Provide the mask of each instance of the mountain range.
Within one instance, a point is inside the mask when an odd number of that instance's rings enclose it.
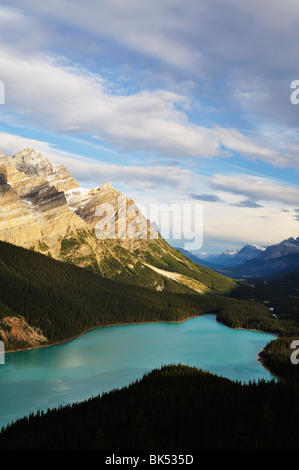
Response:
[[[292,237],[275,245],[269,246],[261,253],[258,256],[242,265],[229,268],[222,272],[225,272],[235,278],[241,277],[257,277],[278,276],[282,276],[288,273],[298,271],[299,269],[299,237],[295,239]]]
[[[190,257],[193,261],[222,273],[233,278],[271,276],[275,275],[282,276],[290,272],[299,270],[299,237],[296,239],[292,237],[277,244],[266,247],[261,247],[250,244],[245,245],[242,249],[234,251],[227,251],[219,255],[212,255],[202,259],[192,253],[181,250],[185,255]]]
[[[94,189],[83,189],[72,175],[64,166],[51,163],[46,157],[32,149],[27,148],[10,157],[0,151],[0,240],[6,242],[42,253],[50,257],[91,270],[95,273],[114,280],[149,287],[158,291],[187,292],[202,294],[207,292],[228,293],[239,287],[234,281],[195,263],[173,248],[160,236],[158,232],[141,213],[133,200],[125,197],[108,182]],[[98,207],[107,207],[111,209],[103,213],[98,212]]]
[[[241,248],[233,251],[227,250],[225,252],[218,254],[212,254],[203,256],[201,252],[195,251],[189,252],[189,257],[195,261],[205,266],[219,269],[223,266],[235,266],[240,265],[256,257],[265,250],[265,247],[262,247],[251,244],[247,244]],[[184,253],[184,249],[180,251]],[[185,252],[186,256],[188,254]]]
[[[225,266],[235,266],[240,265],[255,258],[265,250],[265,247],[262,247],[251,244],[247,244],[238,250],[232,251],[227,250],[219,255],[211,255],[204,259],[207,261],[215,264],[219,264]]]

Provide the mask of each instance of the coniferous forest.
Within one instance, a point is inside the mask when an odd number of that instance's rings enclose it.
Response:
[[[195,368],[179,365],[168,365],[159,370],[154,370],[130,386],[80,403],[25,418],[8,427],[0,436],[0,450],[10,449],[53,450],[103,450],[107,451],[120,450],[171,450],[183,452],[189,450],[298,450],[299,387],[297,382],[276,383],[263,381],[246,385],[203,372]]]
[[[262,320],[269,323],[269,332],[273,326],[269,310],[263,304],[212,295],[182,294],[162,292],[112,281],[86,270],[67,263],[57,261],[35,252],[1,242],[0,243],[0,319],[10,314],[22,315],[30,326],[40,329],[48,340],[48,344],[66,340],[78,335],[88,329],[110,324],[156,321],[179,321],[206,313],[215,313],[233,310],[238,317],[241,313],[255,316],[256,323]],[[6,349],[19,349],[21,345],[16,342],[6,346]]]

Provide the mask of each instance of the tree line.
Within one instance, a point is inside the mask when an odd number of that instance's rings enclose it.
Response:
[[[84,402],[54,409],[24,418],[9,426],[0,433],[0,450],[54,450],[152,450],[173,450],[177,451],[196,450],[298,450],[299,393],[298,383],[266,381],[253,382],[246,385],[216,376],[195,368],[179,365],[169,365],[153,371],[131,385],[90,399]]]

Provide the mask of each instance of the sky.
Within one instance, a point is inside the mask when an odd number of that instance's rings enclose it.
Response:
[[[153,0],[51,0],[44,2],[33,0],[12,0],[0,2],[0,80],[5,89],[5,103],[0,105],[0,150],[10,156],[29,146],[56,163],[65,165],[84,188],[93,188],[108,182],[150,212],[151,205],[162,204],[177,207],[201,207],[203,211],[202,223],[203,243],[193,248],[209,252],[240,248],[247,243],[267,246],[299,235],[299,134],[298,130],[299,106],[294,98],[299,84],[299,30],[298,26],[299,4],[297,0]],[[184,246],[184,240],[169,237],[174,246]]]

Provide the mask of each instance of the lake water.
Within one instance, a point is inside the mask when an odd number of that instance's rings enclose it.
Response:
[[[105,327],[91,331],[74,340],[54,346],[27,351],[5,354],[5,365],[0,365],[0,427],[39,409],[44,410],[66,404],[84,400],[99,393],[127,385],[139,378],[146,372],[161,365],[179,363],[197,367],[228,378],[244,382],[261,379],[272,379],[271,374],[257,361],[258,353],[269,341],[276,338],[272,335],[253,331],[231,329],[216,321],[216,315],[206,315],[179,323],[159,323]]]

